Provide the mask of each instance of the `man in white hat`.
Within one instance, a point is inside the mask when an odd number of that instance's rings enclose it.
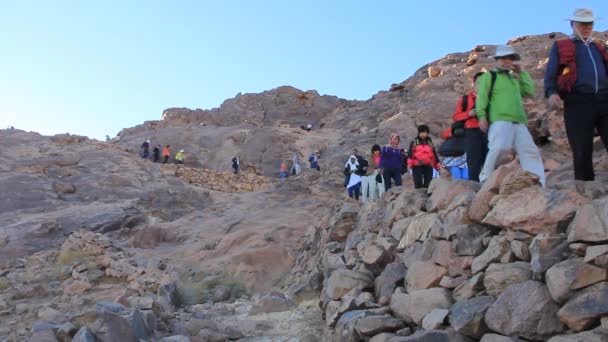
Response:
[[[488,153],[480,177],[481,182],[488,178],[495,168],[497,160],[503,155],[514,149],[518,156],[523,169],[537,175],[543,187],[545,183],[544,167],[539,151],[528,130],[527,123],[527,115],[524,109],[522,96],[534,96],[534,83],[528,72],[522,70],[520,66],[513,62],[522,59],[512,46],[498,46],[494,57],[497,62],[497,68],[480,76],[478,82],[478,92],[476,100],[476,111],[481,131],[488,131]]]
[[[606,148],[608,149],[608,54],[605,45],[599,42],[594,42],[592,36],[594,22],[598,19],[590,9],[576,9],[573,16],[568,18],[574,34],[569,38],[562,39],[555,42],[551,51],[545,75],[545,95],[549,101],[550,107],[559,107],[563,102],[565,111],[564,116],[566,132],[573,155],[575,180],[594,181],[593,158],[593,146],[594,130],[598,131]]]

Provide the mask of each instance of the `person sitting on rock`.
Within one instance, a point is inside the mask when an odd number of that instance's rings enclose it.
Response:
[[[153,150],[153,159],[154,163],[158,163],[160,159],[160,153],[161,145],[159,144],[155,146]]]
[[[575,179],[583,181],[593,181],[595,177],[593,166],[594,131],[597,130],[606,149],[608,150],[608,52],[606,46],[599,42],[594,42],[592,36],[594,21],[598,20],[590,9],[576,9],[573,16],[569,20],[574,34],[569,38],[558,40],[554,43],[550,53],[544,80],[545,90],[545,95],[549,100],[550,107],[560,107],[563,99],[565,129],[573,157]]]
[[[167,164],[168,160],[170,156],[170,145],[166,145],[164,149],[163,150],[163,154],[164,160],[163,164]]]
[[[234,157],[233,156],[232,163],[232,167],[234,171],[234,174],[238,174],[240,169],[240,156],[238,155]]]
[[[520,65],[514,63],[522,58],[511,45],[497,46],[494,57],[497,62],[497,68],[480,76],[478,82],[478,92],[476,102],[476,112],[481,131],[488,132],[488,145],[489,151],[480,176],[480,182],[486,180],[495,169],[498,157],[514,149],[519,158],[522,169],[538,175],[541,185],[545,185],[544,167],[540,153],[532,138],[527,126],[527,116],[525,112],[522,97],[534,95],[534,82],[528,72],[522,70]]]
[[[401,173],[403,160],[401,154],[401,149],[399,148],[400,138],[397,133],[392,133],[389,138],[389,144],[381,148],[380,167],[380,174],[382,174],[386,191],[388,191],[392,186],[391,181],[393,181],[396,186],[402,186],[402,180]]]
[[[174,156],[175,164],[184,164],[184,150],[182,149]]]
[[[288,169],[287,165],[285,161],[283,161],[280,166],[280,177],[278,178],[287,178],[288,176]]]
[[[427,188],[429,187],[434,174],[433,170],[440,170],[441,166],[439,160],[436,150],[430,137],[430,128],[426,125],[421,125],[417,128],[418,136],[411,142],[409,149],[408,168],[412,169],[412,174],[414,181],[415,188]]]

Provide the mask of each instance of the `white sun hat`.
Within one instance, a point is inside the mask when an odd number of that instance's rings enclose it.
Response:
[[[510,56],[514,56],[515,61],[516,60],[520,60],[521,58],[520,56],[512,46],[508,45],[501,45],[496,48],[496,52],[494,56],[492,56],[496,59],[503,57]]]
[[[587,23],[591,23],[598,20],[599,18],[594,16],[592,10],[587,8],[579,8],[574,10],[574,12],[572,17],[565,19],[567,20],[575,22]]]

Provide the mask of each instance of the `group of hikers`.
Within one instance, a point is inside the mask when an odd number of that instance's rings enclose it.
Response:
[[[162,163],[167,164],[169,160],[170,156],[170,145],[166,145],[163,149],[159,143],[152,149],[152,154],[149,153],[151,144],[150,140],[146,140],[140,147],[139,153],[141,158],[145,159],[149,159],[151,157],[154,163],[161,162],[161,147],[162,149]],[[185,153],[183,149],[180,149],[174,156],[174,164],[184,164]]]
[[[297,153],[294,153],[290,161],[285,160],[281,162],[280,169],[280,173],[279,178],[286,178],[290,176],[290,175],[295,176],[301,174],[302,170],[300,159]],[[319,150],[314,150],[309,156],[308,160],[310,168],[315,170],[320,171],[319,161],[320,155]],[[288,162],[292,164],[289,168]]]
[[[541,184],[545,187],[545,175],[543,162],[540,153],[527,127],[528,119],[524,109],[523,97],[532,97],[535,92],[534,82],[528,72],[515,62],[522,58],[512,45],[498,46],[494,55],[496,67],[489,71],[476,73],[473,78],[474,90],[460,98],[452,117],[453,123],[440,135],[445,141],[437,152],[429,135],[429,126],[423,125],[418,126],[418,135],[411,143],[407,151],[399,148],[400,139],[397,133],[392,133],[386,146],[373,145],[366,161],[355,149],[345,165],[345,185],[349,196],[364,202],[379,197],[394,184],[401,185],[401,177],[409,169],[414,181],[415,188],[426,188],[442,167],[448,170],[454,179],[467,179],[479,182],[486,180],[505,156],[515,152],[523,169],[537,175]],[[575,180],[593,181],[595,177],[593,167],[593,139],[597,132],[608,151],[608,53],[606,45],[593,41],[592,34],[595,17],[590,9],[576,9],[573,16],[569,18],[573,33],[570,37],[556,41],[551,50],[544,79],[545,95],[552,110],[564,106],[565,129],[572,152]],[[445,157],[441,165],[439,155]]]

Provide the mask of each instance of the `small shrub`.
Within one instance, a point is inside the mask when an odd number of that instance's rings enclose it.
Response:
[[[68,250],[66,251],[62,251],[58,257],[57,262],[60,264],[65,265],[69,265],[74,263],[78,261],[81,261],[89,256],[89,254],[82,251]]]
[[[9,281],[5,278],[0,278],[0,291],[2,291],[7,289],[11,286],[10,285]]]

